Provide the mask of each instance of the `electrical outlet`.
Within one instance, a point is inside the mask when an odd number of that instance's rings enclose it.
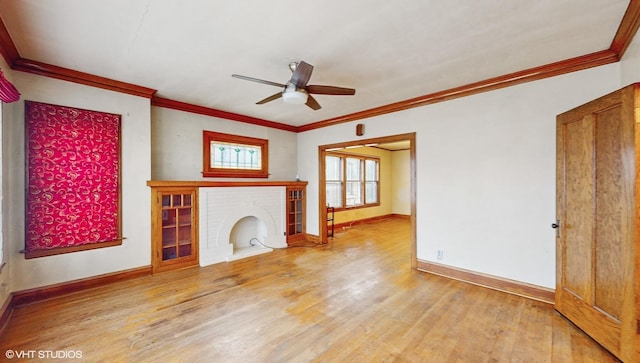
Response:
[[[437,260],[443,260],[443,256],[444,252],[443,249],[438,249],[437,252]]]

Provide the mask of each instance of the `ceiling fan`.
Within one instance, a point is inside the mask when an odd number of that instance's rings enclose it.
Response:
[[[285,84],[283,84],[236,74],[232,74],[232,77],[264,84],[280,87],[284,90],[257,102],[256,104],[263,104],[281,98],[287,103],[296,104],[305,104],[314,110],[322,108],[311,94],[338,95],[354,95],[356,89],[322,85],[307,85],[310,79],[313,70],[313,66],[303,61],[298,62],[290,62],[289,67],[292,72],[292,78]]]

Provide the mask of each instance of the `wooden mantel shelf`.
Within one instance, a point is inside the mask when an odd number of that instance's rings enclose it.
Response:
[[[147,186],[152,187],[248,187],[271,186],[283,186],[287,187],[298,186],[305,186],[309,183],[306,181],[175,181],[155,180],[147,181]]]

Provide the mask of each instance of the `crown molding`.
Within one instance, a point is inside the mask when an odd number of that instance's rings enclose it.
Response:
[[[12,64],[12,69],[25,72],[72,82],[90,86],[109,90],[133,95],[147,98],[151,98],[157,90],[149,88],[98,76],[91,74],[36,61],[21,58],[17,58]]]
[[[218,109],[201,106],[156,96],[151,98],[151,105],[154,106],[167,108],[198,114],[215,117],[246,123],[278,129],[293,132],[297,132],[297,127],[285,124],[244,115],[220,110]]]
[[[0,18],[0,52],[8,65],[13,69],[13,64],[15,60],[20,58],[19,53],[3,21]]]
[[[617,53],[610,50],[605,50],[598,52],[512,73],[457,87],[378,107],[317,122],[299,126],[297,131],[302,132],[343,123],[400,111],[408,109],[468,96],[533,81],[616,62],[619,60]]]
[[[90,86],[147,98],[151,98],[157,90],[107,78],[41,62],[27,59],[21,57],[2,19],[0,19],[0,52],[11,69],[72,82]]]
[[[371,117],[462,97],[550,77],[617,62],[621,59],[640,26],[640,0],[631,0],[611,44],[609,49],[538,67],[533,68],[442,91],[354,113],[303,125],[298,128],[298,132],[302,132]]]
[[[619,59],[621,59],[629,45],[633,39],[640,25],[640,0],[631,0],[629,4],[612,42],[609,49],[613,51],[617,54]]]
[[[640,0],[631,0],[611,44],[609,49],[493,78],[385,105],[300,126],[294,126],[244,115],[154,96],[157,90],[40,62],[22,58],[19,53],[4,23],[0,20],[0,53],[12,69],[129,94],[151,99],[152,105],[221,118],[294,132],[302,132],[381,115],[494,90],[519,84],[617,62],[621,59],[640,26]]]

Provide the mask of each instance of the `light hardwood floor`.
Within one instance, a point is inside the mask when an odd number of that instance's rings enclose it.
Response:
[[[394,218],[339,231],[329,245],[310,248],[290,248],[229,263],[164,273],[109,285],[17,308],[0,338],[0,356],[8,349],[16,351],[80,351],[83,358],[68,361],[106,362],[492,362],[616,362],[612,356],[546,304],[410,269],[409,221]]]

